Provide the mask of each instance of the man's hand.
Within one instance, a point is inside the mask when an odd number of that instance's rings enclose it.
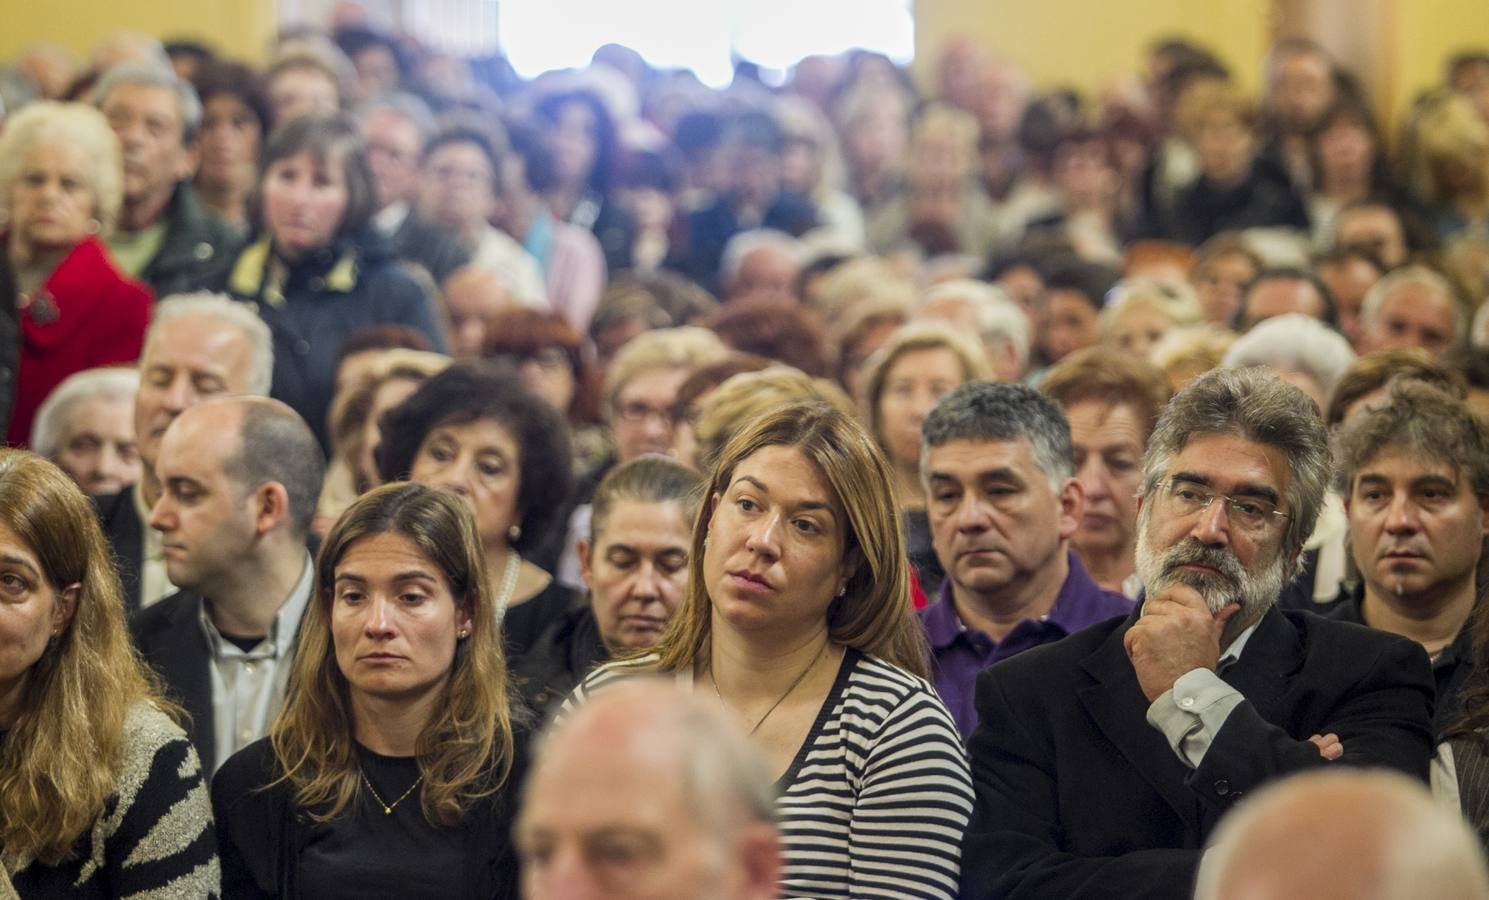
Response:
[[[1126,633],[1124,645],[1145,695],[1150,703],[1172,688],[1175,681],[1187,672],[1200,668],[1214,670],[1220,657],[1219,643],[1226,624],[1241,608],[1235,603],[1229,604],[1217,614],[1211,614],[1198,591],[1189,585],[1178,584],[1145,599],[1142,616]]]

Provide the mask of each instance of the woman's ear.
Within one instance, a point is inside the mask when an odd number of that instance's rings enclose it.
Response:
[[[74,583],[65,587],[56,594],[52,616],[52,636],[58,636],[67,628],[75,613],[81,592],[81,583]]]

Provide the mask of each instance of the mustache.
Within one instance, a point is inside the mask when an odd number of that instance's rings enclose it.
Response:
[[[1189,585],[1202,591],[1221,590],[1239,591],[1245,582],[1246,573],[1238,558],[1230,550],[1206,545],[1194,538],[1188,538],[1159,554],[1157,561],[1160,577]],[[1204,566],[1215,570],[1215,574],[1179,569],[1188,565]]]

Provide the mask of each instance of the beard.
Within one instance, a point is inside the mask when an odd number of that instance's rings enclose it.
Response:
[[[1161,551],[1152,546],[1145,516],[1140,525],[1135,555],[1136,569],[1147,595],[1156,594],[1176,584],[1184,584],[1198,591],[1212,615],[1217,614],[1233,601],[1241,607],[1236,617],[1249,624],[1256,621],[1275,603],[1286,580],[1286,565],[1280,551],[1257,573],[1247,571],[1231,549],[1206,545],[1191,536]],[[1187,565],[1197,565],[1214,569],[1213,573],[1180,568]]]

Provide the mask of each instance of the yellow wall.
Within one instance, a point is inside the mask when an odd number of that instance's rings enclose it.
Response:
[[[122,30],[140,31],[166,39],[180,37],[204,39],[228,56],[261,62],[276,28],[276,3],[272,0],[5,0],[0,35],[0,60],[12,59],[33,42],[44,40],[60,43],[84,60],[101,37]]]
[[[1391,38],[1387,51],[1394,62],[1389,94],[1391,110],[1398,115],[1407,111],[1413,98],[1421,91],[1442,84],[1444,62],[1454,53],[1464,49],[1489,49],[1489,9],[1482,0],[1394,0],[1388,13],[1392,24],[1388,32]]]
[[[939,50],[952,38],[964,35],[979,38],[1000,55],[1024,67],[1041,87],[1069,84],[1086,91],[1094,91],[1111,78],[1141,71],[1145,47],[1157,36],[1184,35],[1208,45],[1228,64],[1242,86],[1257,87],[1261,61],[1270,39],[1270,0],[915,0],[917,74],[929,87]]]

